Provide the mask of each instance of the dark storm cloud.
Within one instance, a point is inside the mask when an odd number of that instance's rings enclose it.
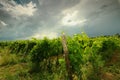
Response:
[[[120,14],[119,16],[120,10],[120,6],[118,2],[118,0],[82,0],[80,4],[75,8],[78,10],[79,10],[79,14],[81,14],[78,16],[81,16],[87,19],[87,21],[85,25],[84,26],[84,27],[78,29],[82,30],[81,29],[86,32],[89,33],[87,34],[93,36],[97,35],[104,34],[102,35],[109,34],[120,33],[119,29],[120,30],[119,26],[120,26],[119,20],[120,22]],[[77,29],[75,33],[78,32]],[[110,29],[109,31],[107,30]],[[73,32],[75,31],[70,31]],[[78,26],[80,26],[79,24]]]
[[[36,0],[16,0],[12,1],[12,0],[10,1],[6,0],[6,3],[10,5],[11,7],[11,5],[15,6],[16,4],[21,5],[23,5],[27,4],[32,1],[32,2],[36,4],[37,9],[36,13],[32,16],[28,17],[26,16],[22,16],[18,17],[20,16],[12,17],[15,15],[8,14],[10,13],[6,11],[2,8],[0,12],[1,12],[0,17],[0,19],[6,21],[7,25],[8,24],[7,28],[1,31],[1,35],[3,36],[0,36],[1,37],[7,35],[6,37],[13,37],[14,40],[14,38],[23,37],[28,37],[34,34],[34,33],[41,32],[46,29],[48,30],[52,28],[56,25],[57,21],[58,20],[56,16],[63,10],[67,8],[69,8],[74,6],[81,0],[73,0],[75,1],[71,0],[38,0],[40,1]],[[14,2],[15,4],[13,4]],[[6,32],[7,30],[7,34]]]
[[[3,7],[2,3],[1,5],[0,3],[0,8]]]
[[[80,0],[42,0],[38,1],[42,4],[39,5],[44,9],[50,11],[54,11],[52,12],[56,11],[54,12],[61,10],[75,6],[77,4],[79,4]]]
[[[83,3],[81,4],[79,9],[80,9],[82,15],[85,16],[85,17],[90,19],[91,18],[95,18],[99,17],[99,15],[105,16],[103,15],[101,15],[107,12],[109,16],[109,14],[110,12],[117,11],[120,9],[119,6],[118,0],[84,0],[86,1],[83,0]]]
[[[52,37],[56,36],[63,31],[64,31],[69,34],[79,33],[82,31],[84,31],[88,33],[88,35],[95,36],[93,35],[108,34],[120,33],[119,30],[120,30],[119,26],[120,26],[119,20],[120,22],[120,14],[119,16],[120,11],[120,7],[119,0],[1,0],[0,3],[0,22],[1,20],[0,29],[0,40],[13,39],[24,39],[36,36],[38,37],[46,35],[51,36],[52,34]]]
[[[117,16],[120,16],[120,14],[113,13],[110,15],[117,14],[115,16],[111,16],[101,17],[104,18],[104,22],[103,19],[96,19],[93,23],[89,23],[89,25],[85,27],[84,28],[85,31],[91,36],[105,35],[110,35],[118,33],[120,33],[120,26],[119,28],[120,25],[119,20],[120,22],[120,18]]]
[[[101,35],[106,35],[111,34],[120,33],[120,26],[119,28],[120,24],[119,22],[120,20],[120,6],[118,2],[118,0],[82,0],[80,4],[76,7],[74,8],[78,10],[79,10],[79,16],[81,16],[85,18],[86,19],[88,20],[85,23],[85,25],[81,26],[82,25],[78,25],[76,26],[80,26],[82,27],[77,28],[79,27],[74,26],[74,29],[68,29],[65,31],[69,30],[70,33],[79,33],[80,31],[84,31],[88,33],[88,35],[92,36]]]
[[[5,4],[9,6],[5,6],[2,8],[0,10],[0,20],[5,21],[5,23],[9,24],[5,27],[7,28],[2,29],[4,28],[1,28],[0,33],[1,34],[0,37],[2,38],[3,37],[5,39],[10,39],[8,38],[12,39],[13,37],[13,39],[18,38],[30,36],[33,32],[34,31],[33,24],[35,25],[35,23],[32,24],[32,20],[31,22],[28,22],[31,17],[30,15],[30,17],[25,15],[27,15],[26,13],[24,16],[24,13],[16,13],[21,11],[18,11],[14,12],[14,10],[12,9],[20,9],[18,8],[26,10],[24,9],[28,8],[17,4],[14,2],[15,4],[14,5],[10,3],[13,3],[8,1],[8,3],[3,1],[4,2],[4,6]],[[16,15],[9,13],[11,12],[5,11],[9,9],[10,9],[12,11],[13,11]],[[32,5],[29,5],[29,8],[32,8],[30,6]],[[36,26],[35,28],[37,29]],[[27,14],[29,15],[29,13]],[[30,31],[27,31],[28,30]]]
[[[42,20],[47,23],[52,26],[53,25],[56,23],[58,15],[61,14],[61,11],[65,10],[65,9],[73,7],[78,4],[79,4],[80,0],[39,0],[39,4],[37,4],[38,8],[39,8],[38,12],[40,17],[38,18],[41,20]]]

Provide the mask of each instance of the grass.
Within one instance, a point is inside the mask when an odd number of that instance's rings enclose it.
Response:
[[[23,57],[19,55],[13,54],[11,54],[9,49],[7,48],[3,48],[5,49],[0,49],[0,80],[67,80],[66,70],[65,65],[63,58],[63,57],[60,56],[59,63],[60,61],[60,65],[56,68],[55,66],[55,62],[57,58],[55,57],[51,57],[50,59],[52,66],[51,70],[55,72],[51,73],[46,69],[47,70],[42,70],[41,72],[37,73],[30,74],[29,72],[30,68],[29,56]],[[104,80],[120,80],[120,51],[115,51],[112,57],[101,70],[101,75],[100,73],[101,80],[103,79]],[[91,65],[89,63],[88,66],[83,66],[83,68],[81,68],[85,73],[87,69],[88,71],[89,69],[89,71],[88,75],[92,73],[91,69],[92,69]],[[77,76],[74,74],[73,73],[74,79],[75,80],[79,80]],[[40,66],[45,65],[47,65],[43,62],[41,63],[42,65]],[[87,75],[83,75],[84,79],[85,80],[86,80],[84,76],[88,76]],[[93,77],[95,76],[93,75],[92,75]],[[88,79],[91,80],[93,79]]]
[[[118,50],[114,52],[112,57],[106,64],[102,70],[101,78],[105,80],[120,80],[120,50],[119,52]]]
[[[29,73],[31,66],[31,64],[29,60],[29,56],[24,57],[18,54],[13,54],[9,52],[11,51],[7,48],[3,48],[5,49],[0,49],[0,80],[62,80],[60,79],[64,80],[62,79],[66,80],[65,79],[67,75],[64,75],[66,70],[65,69],[65,63],[61,63],[61,66],[56,68],[55,65],[55,60],[57,59],[56,57],[52,57],[50,58],[52,66],[52,71],[54,71],[54,73],[50,73],[49,70],[46,69],[40,72],[36,73]],[[44,61],[40,63],[42,64],[41,66],[42,68],[42,65],[46,65],[46,61],[45,63]]]
[[[18,58],[16,54],[10,54],[10,50],[7,48],[3,49],[0,51],[0,66],[8,65],[17,64],[19,59]]]
[[[26,76],[28,71],[28,67],[27,64],[21,64],[23,63],[19,64],[11,65],[1,66],[0,69],[0,80],[4,80],[5,79],[6,80],[6,78],[9,79],[9,77],[13,78],[17,76],[17,78],[21,78]],[[16,79],[11,79],[14,80],[18,80]]]
[[[27,80],[25,79],[21,79],[27,76],[28,74],[28,70],[29,68],[28,63],[23,63],[23,60],[21,56],[15,54],[11,54],[9,49],[7,48],[3,48],[5,49],[0,49],[0,80]]]

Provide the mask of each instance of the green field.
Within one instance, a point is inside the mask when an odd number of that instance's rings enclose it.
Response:
[[[64,54],[61,37],[54,39],[46,39],[48,38],[41,39],[37,39],[33,38],[30,40],[25,40],[7,41],[1,41],[0,44],[0,80],[69,80],[68,73],[66,67],[65,55]],[[68,55],[70,63],[70,71],[72,75],[72,79],[70,80],[120,80],[120,37],[119,35],[105,36],[93,37],[89,37],[84,33],[80,34],[77,34],[71,37],[70,36],[66,36],[67,44],[69,55]]]

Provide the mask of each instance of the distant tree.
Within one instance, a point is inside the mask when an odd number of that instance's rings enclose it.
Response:
[[[118,33],[116,33],[115,36],[120,37],[120,34]]]

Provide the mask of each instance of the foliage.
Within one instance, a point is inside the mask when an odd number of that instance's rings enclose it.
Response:
[[[14,64],[18,63],[19,62],[30,63],[30,73],[33,73],[30,75],[33,75],[33,79],[38,80],[42,80],[44,79],[49,80],[53,79],[57,80],[62,79],[67,79],[67,74],[65,65],[65,61],[63,55],[63,48],[61,42],[61,38],[53,39],[52,40],[45,38],[43,40],[35,39],[34,38],[31,40],[27,40],[13,41],[5,42],[7,41],[1,42],[0,43],[0,56],[2,56],[2,58],[0,58],[1,62],[0,60],[1,65]],[[110,36],[104,37],[104,36],[92,38],[90,38],[84,33],[80,34],[77,34],[71,37],[67,36],[67,45],[69,53],[69,58],[71,67],[71,71],[73,75],[73,77],[79,80],[100,80],[101,71],[100,73],[100,71],[105,65],[111,59],[113,55],[115,50],[119,50],[120,48],[120,38],[117,36]],[[28,75],[23,71],[18,74]],[[20,60],[18,57],[19,56],[20,57],[21,56]],[[3,50],[7,52],[5,52],[1,51]],[[17,78],[17,75],[14,77]],[[10,77],[11,79],[11,76],[7,76]],[[62,55],[61,56],[61,57],[58,56]],[[12,80],[14,78],[13,76]]]

